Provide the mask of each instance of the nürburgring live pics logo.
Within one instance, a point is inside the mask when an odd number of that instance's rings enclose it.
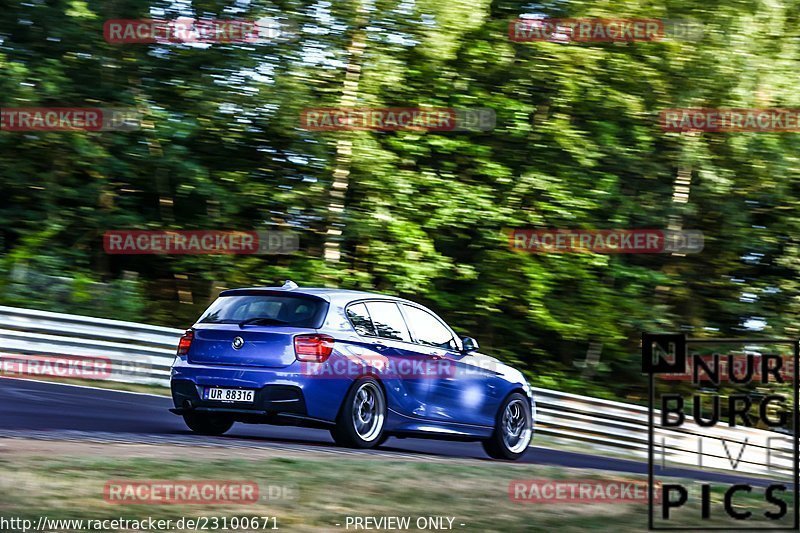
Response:
[[[649,380],[648,439],[649,504],[648,509],[648,526],[650,530],[681,530],[796,531],[800,525],[797,497],[800,480],[798,465],[798,362],[800,347],[797,339],[691,339],[682,334],[656,334],[644,333],[642,337],[642,368]],[[656,480],[656,432],[660,436],[661,475],[665,477],[664,459],[669,451],[675,457],[695,457],[702,471],[707,469],[705,461],[735,472],[705,472],[697,478],[715,481],[691,481],[688,487],[673,480]],[[775,466],[770,458],[780,456],[780,450],[771,446],[772,441],[790,441],[781,466]],[[661,484],[661,502],[654,506],[653,484]],[[736,350],[722,350],[709,355],[710,346],[737,346]],[[776,355],[774,351],[787,348],[792,357]],[[709,442],[725,452],[708,453]],[[678,444],[664,445],[665,435],[672,437]],[[738,457],[728,452],[731,445],[739,452]],[[793,362],[790,375],[783,367]],[[755,444],[756,438],[762,438],[766,445]],[[687,377],[687,368],[691,368],[691,376]]]

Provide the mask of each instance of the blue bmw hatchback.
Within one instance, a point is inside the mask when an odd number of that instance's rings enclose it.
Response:
[[[481,441],[488,455],[498,459],[517,459],[526,452],[533,434],[535,407],[532,392],[522,373],[488,356],[477,353],[478,343],[470,337],[459,338],[446,323],[425,307],[405,299],[363,292],[320,288],[302,289],[288,280],[283,287],[225,290],[181,339],[171,373],[172,412],[182,416],[190,429],[205,435],[222,435],[236,422],[298,425],[329,429],[338,445],[370,449],[391,436]]]

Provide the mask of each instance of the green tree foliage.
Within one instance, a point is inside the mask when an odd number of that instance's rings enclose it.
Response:
[[[358,2],[57,0],[48,2],[4,2],[0,26],[0,101],[3,107],[58,106],[134,107],[143,115],[142,129],[132,132],[0,133],[1,303],[187,326],[221,287],[274,284],[290,277],[302,285],[330,285],[395,293],[429,304],[466,334],[478,337],[487,352],[526,367],[535,383],[582,392],[635,396],[640,390],[638,340],[641,330],[683,330],[695,335],[740,335],[757,328],[770,335],[797,335],[798,285],[798,136],[792,133],[664,133],[657,124],[660,109],[683,107],[797,107],[797,5],[738,1],[717,5],[698,1],[529,3],[501,1],[367,0]],[[486,132],[310,132],[299,127],[302,109],[340,105],[357,31],[366,33],[355,98],[360,106],[490,108],[496,111],[497,128]],[[101,235],[108,229],[294,229],[301,233],[301,251],[288,256],[121,256],[104,254]],[[705,251],[690,255],[531,254],[509,250],[505,228],[664,228],[676,225],[705,232]],[[508,22],[521,16],[690,19],[704,30],[698,38],[648,43],[514,43],[508,39]],[[102,36],[106,19],[180,17],[257,19],[269,15],[291,29],[291,35],[267,44],[108,44]],[[339,142],[351,143],[343,214],[334,217],[329,208]],[[341,228],[339,261],[325,261],[323,250],[330,227]],[[586,374],[580,367],[590,343],[602,344],[599,367]]]

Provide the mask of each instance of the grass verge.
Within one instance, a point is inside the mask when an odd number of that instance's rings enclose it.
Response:
[[[183,517],[253,517],[274,516],[280,529],[291,531],[346,531],[347,516],[409,516],[413,525],[419,517],[453,517],[453,531],[533,531],[565,533],[591,531],[646,531],[647,505],[642,503],[569,503],[545,504],[511,502],[508,491],[511,480],[535,479],[644,481],[645,477],[538,465],[489,462],[427,462],[339,457],[329,458],[206,459],[195,450],[185,459],[165,458],[158,458],[156,445],[151,458],[5,456],[0,452],[0,516],[26,518],[36,522],[39,517],[96,520],[122,518],[141,520],[148,518],[177,520]],[[248,505],[144,505],[108,504],[104,499],[104,486],[110,480],[229,480],[257,482],[260,487],[279,486],[291,488],[291,498],[259,502]],[[730,526],[732,521],[724,519],[721,488],[712,492],[712,519],[703,526]],[[763,503],[763,494],[736,497],[737,508],[750,507],[755,514],[773,508]],[[700,501],[692,501],[680,511],[686,525],[700,526]]]

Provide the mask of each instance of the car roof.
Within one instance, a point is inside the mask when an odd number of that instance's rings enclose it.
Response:
[[[362,291],[333,288],[315,287],[308,288],[292,287],[289,288],[285,287],[254,287],[230,289],[221,292],[219,296],[224,296],[258,292],[273,293],[282,292],[294,294],[302,294],[321,298],[332,303],[343,304],[353,301],[365,299],[380,299],[398,301],[398,302],[415,303],[399,297],[377,293]]]

